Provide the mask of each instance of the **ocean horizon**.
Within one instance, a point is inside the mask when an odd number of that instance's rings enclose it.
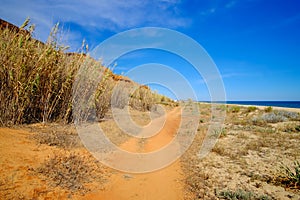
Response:
[[[300,101],[233,101],[219,102],[203,101],[201,102],[212,103],[216,103],[233,104],[246,105],[263,106],[281,107],[292,108],[300,108]]]

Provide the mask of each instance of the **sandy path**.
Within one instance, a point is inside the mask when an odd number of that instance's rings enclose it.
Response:
[[[113,173],[103,191],[98,191],[85,196],[84,199],[108,199],[112,200],[141,199],[147,199],[151,200],[164,199],[169,200],[184,199],[184,188],[182,181],[184,178],[179,161],[178,160],[171,165],[158,171],[141,174],[130,174],[117,171],[114,170]],[[180,125],[180,108],[177,108],[167,114],[166,121],[163,128],[159,132],[159,133],[141,143],[141,139],[137,139],[133,138],[122,144],[120,147],[128,151],[137,152],[149,152],[157,150],[170,142]],[[151,132],[151,125],[148,129],[146,128],[144,133]]]

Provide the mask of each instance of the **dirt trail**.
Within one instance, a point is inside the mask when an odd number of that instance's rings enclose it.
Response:
[[[59,187],[49,187],[48,180],[34,172],[47,158],[57,152],[61,152],[60,148],[49,146],[45,144],[37,145],[36,141],[31,137],[36,134],[20,129],[0,128],[0,199],[16,199],[20,198],[39,199],[66,199],[70,198],[70,193]],[[161,199],[184,199],[185,195],[183,182],[184,178],[179,159],[171,165],[158,171],[150,173],[138,174],[131,174],[122,172],[112,169],[107,169],[106,173],[109,177],[105,183],[98,181],[91,183],[91,190],[96,189],[85,194],[72,194],[72,199],[97,199],[102,200],[111,199],[109,200],[146,199],[152,200]],[[172,140],[174,135],[179,127],[181,113],[179,107],[167,113],[167,117],[156,118],[147,126],[143,129],[142,133],[151,135],[158,125],[164,124],[163,128],[155,135],[147,139],[133,138],[120,145],[121,149],[134,152],[151,152],[157,150],[166,145]],[[85,148],[77,148],[76,151],[80,152],[84,155],[89,155]]]
[[[182,181],[184,178],[179,161],[178,160],[171,165],[158,171],[142,174],[130,174],[117,171],[114,171],[103,191],[98,191],[85,196],[84,199],[102,199],[119,200],[134,199],[138,200],[143,199],[153,200],[160,199],[173,200],[180,199],[184,199],[184,188]],[[133,138],[122,144],[120,147],[125,150],[133,152],[149,152],[157,150],[166,145],[172,140],[174,135],[180,124],[180,108],[177,108],[167,114],[166,120],[164,125],[160,132],[147,140]],[[145,128],[144,133],[151,132],[151,126]],[[156,119],[160,121],[164,119]]]

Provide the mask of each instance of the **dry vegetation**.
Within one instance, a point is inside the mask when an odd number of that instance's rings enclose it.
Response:
[[[60,121],[61,122],[70,122],[73,120],[72,116],[73,102],[77,103],[76,95],[72,97],[73,92],[79,95],[83,98],[95,97],[90,107],[96,110],[96,114],[99,119],[104,118],[111,105],[111,101],[112,91],[117,82],[122,82],[115,92],[117,96],[113,106],[119,107],[123,107],[129,103],[132,108],[140,110],[150,110],[152,105],[166,100],[171,103],[171,100],[160,95],[154,93],[148,88],[139,86],[131,81],[124,81],[114,74],[108,69],[104,68],[101,64],[83,53],[87,50],[83,47],[79,53],[65,53],[67,47],[60,44],[61,38],[61,33],[58,28],[58,23],[53,29],[46,44],[36,40],[31,37],[34,27],[29,25],[29,31],[22,31],[30,24],[28,19],[20,29],[4,28],[1,29],[0,36],[0,98],[1,102],[0,107],[0,125],[10,125],[27,123]],[[85,88],[77,88],[78,84],[74,83],[75,78],[85,78],[94,73],[97,79],[98,87],[94,88],[87,83]],[[80,76],[75,76],[82,65],[86,66],[79,72]],[[126,90],[131,91],[131,95],[125,92]],[[88,119],[89,116],[84,116],[83,119]],[[121,80],[116,82],[116,77]],[[91,90],[94,94],[90,94]]]
[[[185,171],[187,175],[187,190],[194,194],[194,199],[300,199],[299,182],[299,173],[300,145],[299,147],[300,133],[298,130],[300,113],[287,110],[263,109],[252,106],[253,107],[236,106],[232,105],[228,106],[220,105],[220,109],[226,110],[227,112],[225,127],[216,145],[210,154],[205,158],[201,160],[195,156],[200,147],[208,127],[210,118],[209,111],[210,107],[206,104],[200,104],[199,107],[203,115],[200,121],[200,126],[198,129],[198,133],[191,147],[182,158]],[[258,118],[261,123],[256,123]]]

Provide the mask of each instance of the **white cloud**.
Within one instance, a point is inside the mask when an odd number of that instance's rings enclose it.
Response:
[[[98,30],[107,30],[117,32],[135,27],[148,26],[161,26],[171,28],[187,26],[188,20],[178,14],[177,7],[181,1],[177,0],[158,0],[160,1],[146,0],[141,1],[135,0],[129,0],[125,1],[121,0],[96,0],[82,1],[78,0],[68,1],[54,0],[50,1],[44,0],[37,1],[31,0],[25,0],[21,2],[17,0],[6,0],[1,3],[0,12],[3,18],[18,25],[22,24],[22,23],[28,15],[37,26],[37,37],[43,40],[45,40],[52,26],[58,21],[74,23],[89,30],[91,29]]]

